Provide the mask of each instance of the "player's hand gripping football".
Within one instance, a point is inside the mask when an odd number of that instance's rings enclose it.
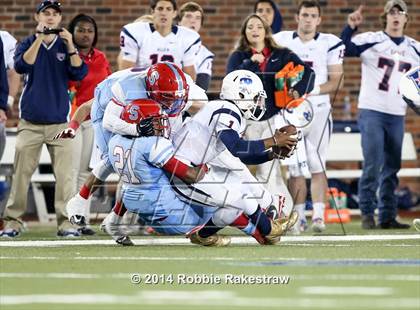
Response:
[[[296,147],[298,141],[297,136],[297,131],[295,126],[291,125],[288,125],[276,130],[273,139],[276,143],[272,148],[274,158],[278,158],[283,159],[292,155]]]

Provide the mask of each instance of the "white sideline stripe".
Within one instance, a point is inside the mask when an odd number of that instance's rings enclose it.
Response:
[[[156,257],[138,256],[131,257],[117,256],[94,256],[92,257],[86,256],[64,257],[52,256],[0,256],[0,260],[91,260],[89,261],[97,260],[101,261],[104,260],[127,261],[222,261],[235,262],[239,261],[246,262],[255,262],[255,260],[248,258],[218,257],[164,257],[160,256]],[[361,263],[370,262],[378,263],[383,262],[385,263],[396,260],[401,261],[412,261],[409,259],[395,259],[373,258],[356,258],[352,259],[346,258],[340,259],[325,259],[326,262],[339,262],[343,260],[350,262],[363,262]],[[301,257],[285,257],[277,256],[275,257],[258,257],[258,262],[261,263],[265,261],[272,262],[272,260],[286,262],[302,262],[307,260]]]
[[[310,280],[343,281],[399,281],[420,282],[420,275],[408,274],[389,274],[385,275],[381,274],[327,274],[321,275],[290,275],[290,281],[306,281]],[[92,273],[88,274],[76,273],[0,273],[0,278],[10,278],[14,279],[18,278],[41,279],[112,279],[131,279],[132,274],[128,273],[110,273],[106,274],[98,273],[99,274]],[[216,274],[223,278],[227,274]],[[185,274],[189,276],[194,274]],[[141,274],[139,275],[143,276],[146,274]]]
[[[284,236],[281,240],[286,243],[305,242],[336,242],[340,241],[344,242],[357,241],[379,241],[402,240],[420,240],[420,234],[402,234],[400,235],[357,235],[335,236]],[[39,247],[62,246],[75,245],[79,246],[84,245],[116,245],[113,240],[90,240],[61,240],[39,241],[22,241],[16,240],[0,241],[0,247]],[[193,246],[187,238],[177,237],[148,237],[150,238],[137,239],[133,239],[133,242],[137,245],[189,245]],[[255,240],[250,237],[232,237],[232,244],[258,244]]]
[[[305,295],[346,295],[377,296],[388,296],[393,294],[394,290],[389,287],[355,287],[347,286],[349,287],[326,286],[309,286],[307,287],[303,287],[299,289],[300,294]]]
[[[278,309],[279,305],[286,309],[291,308],[310,309],[314,308],[333,309],[337,309],[337,304],[343,305],[348,309],[358,309],[362,308],[377,309],[404,309],[417,308],[420,301],[416,298],[391,298],[363,299],[359,300],[355,303],[354,298],[342,298],[338,299],[328,298],[252,298],[239,296],[233,292],[225,291],[143,291],[137,295],[127,295],[123,296],[119,295],[103,294],[63,294],[29,295],[3,295],[0,300],[0,305],[44,304],[70,304],[74,305],[87,304],[107,304],[146,305],[180,305],[184,307],[192,307],[196,308],[203,305],[226,309],[226,307],[245,307],[254,309],[259,308],[271,308]]]

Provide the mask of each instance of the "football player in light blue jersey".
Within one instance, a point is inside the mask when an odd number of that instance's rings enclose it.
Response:
[[[135,99],[151,98],[159,102],[168,114],[175,115],[179,114],[185,107],[189,91],[189,85],[183,72],[175,64],[165,63],[159,63],[146,70],[141,70],[134,68],[116,72],[101,83],[97,87],[91,109],[91,117],[95,135],[95,139],[101,158],[80,190],[67,204],[68,219],[75,224],[83,224],[85,218],[84,214],[86,210],[87,201],[94,187],[103,183],[113,170],[108,158],[108,142],[114,133],[137,136],[142,134],[140,125],[128,123],[119,118],[123,107]],[[74,138],[75,128],[69,128],[57,134],[56,138]]]
[[[152,100],[136,100],[125,108],[121,118],[127,122],[136,124],[145,119],[149,119],[153,126],[153,136],[126,136],[116,135],[112,137],[109,143],[109,158],[115,171],[120,175],[123,182],[122,198],[124,205],[130,212],[139,214],[141,218],[147,225],[151,226],[159,233],[170,235],[186,234],[196,227],[205,224],[217,208],[208,208],[183,202],[178,197],[171,187],[170,180],[165,171],[173,173],[191,184],[200,180],[204,175],[205,168],[197,167],[189,167],[177,161],[174,157],[175,150],[171,141],[167,139],[169,130],[168,119],[163,113],[160,105]],[[219,243],[228,243],[228,237],[219,236]]]

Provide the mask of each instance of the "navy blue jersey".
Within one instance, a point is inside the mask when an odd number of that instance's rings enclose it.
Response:
[[[23,58],[24,53],[27,51],[36,39],[35,34],[23,40],[17,47],[15,55],[15,70],[19,73],[24,75],[24,86],[20,100],[20,118],[30,122],[44,124],[55,124],[64,123],[68,121],[70,106],[68,91],[68,84],[69,80],[81,80],[87,75],[88,69],[85,63],[78,67],[71,66],[70,59],[66,46],[63,40],[57,36],[48,46],[43,42],[40,48],[35,63],[32,65],[26,63]]]

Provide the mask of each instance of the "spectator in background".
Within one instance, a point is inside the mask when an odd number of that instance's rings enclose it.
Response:
[[[195,67],[196,75],[196,84],[206,91],[209,89],[212,73],[212,66],[214,58],[214,54],[207,49],[203,44],[201,46],[196,57]],[[199,33],[200,30],[204,22],[204,12],[201,6],[194,2],[188,2],[180,7],[179,16],[179,25],[189,28]]]
[[[4,51],[4,46],[2,37],[0,35],[0,160],[2,156],[4,151],[6,139],[5,127],[7,119],[6,113],[8,109],[8,99],[9,87],[7,77],[7,73],[5,61],[5,57],[3,57]]]
[[[360,57],[362,61],[362,76],[358,107],[359,111],[358,122],[361,134],[361,142],[364,160],[363,169],[358,188],[359,204],[362,215],[362,229],[372,229],[377,228],[374,217],[374,210],[378,206],[379,214],[379,223],[378,228],[387,229],[406,229],[410,226],[396,221],[397,211],[397,198],[394,193],[398,185],[398,179],[397,174],[401,167],[401,157],[406,109],[406,104],[398,90],[399,81],[405,72],[420,63],[420,46],[418,41],[404,35],[408,20],[407,4],[401,0],[391,0],[386,3],[381,18],[384,27],[383,31],[361,33],[351,38],[363,21],[362,6],[348,16],[347,25],[340,36],[346,46],[346,56]],[[379,187],[379,197],[376,196]]]
[[[143,15],[134,20],[133,23],[140,22],[144,22],[153,24],[153,16],[149,14],[144,14],[146,15]],[[123,68],[124,64],[123,56],[123,52],[121,50],[117,58],[117,67],[119,68]]]
[[[120,35],[120,45],[122,53],[122,57],[120,70],[136,66],[144,69],[159,62],[170,62],[174,63],[195,80],[196,76],[195,67],[195,58],[199,50],[201,43],[201,39],[197,32],[187,28],[173,25],[173,21],[177,15],[177,5],[175,0],[152,0],[150,8],[153,19],[153,23],[139,22],[132,23],[124,26]]]
[[[283,118],[278,116],[281,109],[276,106],[274,97],[275,87],[275,74],[291,61],[295,65],[300,65],[304,66],[304,73],[301,81],[297,83],[291,91],[294,98],[298,98],[309,92],[313,89],[314,80],[312,76],[313,72],[309,66],[305,65],[299,57],[288,49],[281,47],[275,43],[271,33],[271,29],[261,16],[254,14],[250,14],[245,20],[242,25],[238,42],[235,49],[228,59],[227,69],[227,73],[240,69],[250,70],[258,75],[264,84],[264,88],[267,94],[266,105],[266,112],[260,121],[247,121],[247,127],[246,134],[248,139],[252,140],[270,137],[276,128],[282,127],[285,123],[281,124]],[[276,162],[263,164],[257,166],[256,176],[259,181],[263,182],[267,182],[267,189],[273,194],[286,196],[287,208],[289,212],[293,205],[293,200],[286,186],[280,173],[280,168],[277,160]]]
[[[20,82],[20,77],[14,69],[14,63],[13,59],[16,43],[16,39],[6,31],[0,31],[0,45],[1,49],[0,54],[0,82],[0,129],[0,161],[4,151],[6,140],[6,134],[5,127],[7,119],[6,113],[10,107],[12,108],[16,94],[17,94]]]
[[[72,188],[71,165],[72,159],[71,140],[53,140],[54,135],[59,131],[67,127],[69,112],[68,80],[81,80],[87,75],[87,67],[80,58],[73,42],[71,33],[64,29],[58,28],[62,19],[60,2],[44,0],[37,7],[35,17],[37,22],[36,33],[26,38],[18,45],[15,55],[15,68],[17,72],[24,75],[25,84],[20,101],[20,119],[17,136],[13,178],[9,198],[7,202],[4,215],[5,227],[2,236],[15,237],[22,232],[22,215],[26,212],[28,187],[32,175],[38,164],[42,146],[46,144],[51,157],[53,169],[56,181],[55,192],[55,206],[58,229],[57,236],[80,236],[79,232],[67,221],[65,207],[72,194]]]
[[[104,53],[95,48],[98,38],[98,31],[96,21],[91,17],[84,14],[79,14],[70,21],[68,29],[72,35],[75,46],[78,49],[80,58],[85,62],[88,68],[88,73],[85,78],[79,81],[70,81],[69,88],[73,98],[72,103],[72,116],[77,108],[94,97],[94,92],[97,85],[111,74],[110,65]],[[74,187],[73,191],[74,195],[81,186],[82,186],[90,171],[89,165],[92,153],[94,134],[89,115],[81,124],[74,121],[70,123],[70,127],[74,129],[80,128],[75,136],[72,144],[73,152],[73,183]],[[82,234],[92,235],[94,232],[88,225],[81,230]],[[89,210],[86,219],[89,220]]]
[[[330,138],[332,131],[332,124],[330,94],[336,93],[343,84],[343,60],[345,47],[342,41],[333,34],[316,32],[321,22],[321,8],[318,2],[313,0],[305,0],[299,4],[295,19],[298,24],[296,31],[282,31],[273,36],[277,43],[289,48],[315,71],[315,86],[309,97],[314,110],[314,117],[310,125],[302,129],[305,145],[308,173],[311,172],[311,196],[313,205],[312,228],[315,232],[321,232],[325,230],[324,217],[325,204],[327,199],[326,195],[328,188],[327,179],[325,175],[326,157]],[[295,207],[299,214],[299,228],[296,232],[304,231],[307,227],[306,217],[304,212],[307,195],[307,190],[304,169],[297,165],[289,165],[290,174],[289,185],[290,192],[295,199]]]
[[[281,31],[283,22],[281,14],[277,6],[274,1],[268,0],[257,0],[254,6],[254,13],[263,18],[268,25],[270,25],[272,32],[272,34],[275,34]]]

